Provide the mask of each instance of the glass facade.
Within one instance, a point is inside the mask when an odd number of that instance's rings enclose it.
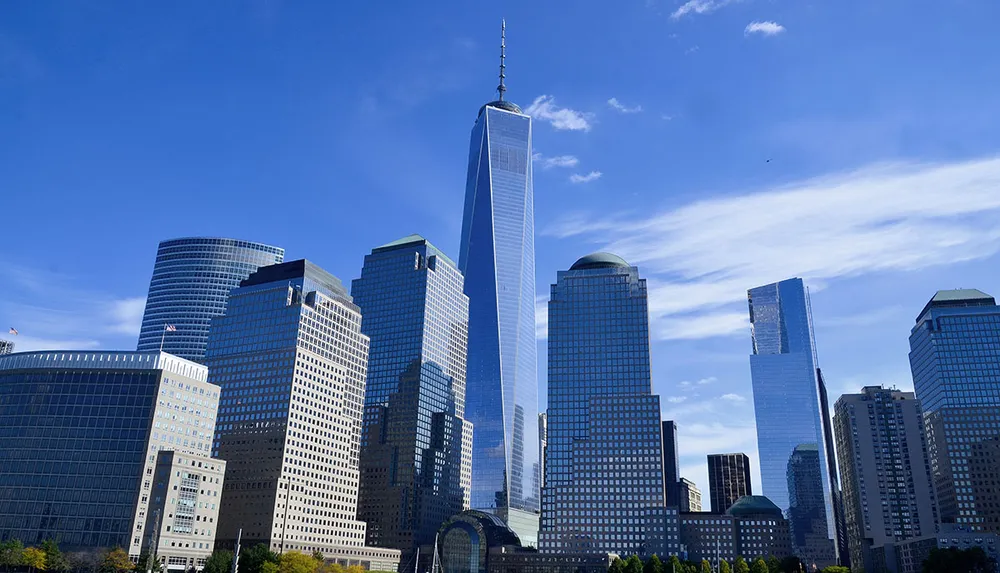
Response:
[[[549,302],[547,446],[539,550],[554,553],[592,553],[645,554],[650,545],[663,545],[665,518],[649,522],[636,518],[654,510],[663,516],[664,492],[660,405],[658,396],[652,394],[649,347],[647,288],[637,269],[616,256],[602,253],[581,258],[567,271],[560,271]]]
[[[679,484],[680,474],[677,438],[677,424],[673,421],[662,421],[662,455],[664,467],[664,488],[665,502],[668,507],[679,508],[681,504]]]
[[[11,354],[14,350],[14,344],[12,341],[0,340],[0,355]]]
[[[59,541],[64,549],[124,546],[134,557],[139,555],[147,512],[158,503],[149,496],[158,452],[171,449],[206,459],[215,417],[218,389],[207,383],[205,367],[163,353],[54,351],[13,354],[0,357],[0,490],[0,539],[17,538],[30,545],[51,538]],[[214,543],[214,525],[187,532],[184,541],[207,557]]]
[[[183,358],[200,362],[204,359],[211,319],[224,313],[230,291],[260,267],[281,263],[284,255],[283,249],[253,242],[222,238],[181,238],[163,241],[159,245],[146,303],[137,349],[141,351],[164,351]],[[166,325],[176,327],[174,331],[165,332]]]
[[[465,292],[469,298],[469,319],[466,418],[474,424],[471,507],[495,512],[507,520],[527,545],[533,545],[539,507],[538,475],[541,471],[536,420],[538,395],[536,365],[532,163],[531,158],[531,119],[510,102],[492,102],[482,108],[472,132],[459,265],[465,279]]]
[[[928,446],[939,509],[939,520],[977,530],[1000,533],[1000,488],[996,488],[996,478],[1000,473],[1000,310],[994,298],[978,290],[965,289],[938,292],[924,308],[911,332],[909,357],[916,396],[923,406]]]
[[[364,546],[365,524],[357,519],[358,463],[369,339],[361,333],[361,313],[337,278],[308,261],[298,260],[259,269],[231,293],[225,315],[213,319],[206,358],[211,380],[222,388],[214,452],[228,463],[219,528],[220,545],[232,546],[241,527],[244,547],[264,542],[274,551],[319,551],[333,559],[349,550],[353,556]]]
[[[818,364],[808,292],[801,279],[794,278],[749,290],[748,295],[753,351],[750,361],[763,493],[785,512],[790,521],[796,553],[807,563],[836,564],[834,497],[830,474],[832,452],[827,451],[829,425],[822,418],[830,416],[822,407],[822,382],[818,375]],[[813,501],[805,502],[806,491],[811,496],[818,495],[822,500],[818,507]],[[798,503],[793,513],[793,502]]]
[[[748,456],[742,453],[734,453],[732,454],[711,454],[707,456],[708,468],[709,490],[711,501],[711,512],[716,513],[724,513],[738,500],[743,497],[752,495],[752,488],[750,474],[750,462]]]
[[[375,249],[366,257],[361,277],[352,282],[352,297],[362,313],[361,332],[370,338],[360,459],[361,478],[358,517],[367,524],[367,544],[398,549],[408,553],[420,545],[433,544],[436,531],[446,519],[468,508],[471,482],[472,425],[463,419],[465,404],[466,353],[468,321],[468,299],[463,292],[463,278],[454,263],[421,236],[411,236]]]

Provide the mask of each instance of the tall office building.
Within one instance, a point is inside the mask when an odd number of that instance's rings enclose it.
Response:
[[[659,397],[652,394],[649,348],[647,286],[636,269],[614,254],[598,253],[579,258],[568,271],[560,271],[549,300],[548,367],[548,437],[539,546],[542,551],[558,553],[601,552],[640,554],[664,535],[662,520],[658,531],[650,531],[637,516],[664,506],[662,446]]]
[[[547,446],[547,413],[543,412],[538,414],[539,447],[539,479],[541,480],[540,487],[544,487],[544,466],[545,454]]]
[[[159,244],[145,307],[137,349],[141,351],[164,351],[186,359],[200,362],[204,359],[211,318],[224,314],[228,296],[231,290],[260,267],[282,262],[284,254],[283,249],[258,243],[224,238],[179,238],[164,241]]]
[[[695,483],[686,478],[682,478],[678,481],[679,503],[679,509],[681,513],[702,512],[702,496],[701,492],[697,487]]]
[[[921,401],[940,520],[980,531],[1000,533],[1000,491],[995,484],[1000,471],[1000,310],[993,297],[975,289],[938,291],[920,313],[910,335],[910,362],[916,397]]]
[[[723,513],[741,497],[753,495],[750,474],[750,462],[748,456],[742,453],[732,453],[730,454],[711,454],[707,456],[708,468],[709,490],[711,501],[711,512],[716,513]]]
[[[833,505],[835,488],[830,473],[832,452],[828,452],[830,424],[823,420],[830,415],[821,408],[825,389],[819,375],[809,296],[801,279],[795,278],[748,290],[748,295],[753,351],[750,361],[763,493],[788,514],[796,553],[807,563],[823,566],[837,563],[836,525]],[[818,494],[821,504],[814,503]]]
[[[5,340],[0,340],[0,355],[4,355],[13,353],[14,349],[14,342]]]
[[[208,382],[206,367],[165,353],[98,351],[50,351],[13,354],[0,357],[0,490],[0,539],[20,538],[26,545],[56,538],[64,550],[124,547],[133,558],[151,550],[155,531],[159,556],[171,571],[202,566],[213,550],[225,462],[208,458],[220,389]],[[166,490],[160,487],[162,472],[205,476],[194,489]]]
[[[677,424],[673,421],[662,421],[662,450],[665,505],[671,507],[681,507],[679,484],[680,474],[677,437]]]
[[[225,315],[213,319],[206,357],[211,381],[222,388],[214,453],[229,463],[217,536],[222,545],[233,545],[241,528],[243,546],[265,543],[274,551],[319,551],[331,558],[365,562],[368,569],[395,570],[400,552],[365,547],[365,524],[357,519],[358,463],[369,340],[361,331],[361,313],[339,280],[307,260],[299,260],[260,268],[231,292]]]
[[[864,387],[861,393],[844,395],[836,402],[834,420],[837,442],[837,454],[842,476],[849,547],[852,570],[857,573],[880,570],[881,564],[873,562],[871,551],[873,547],[934,534],[937,517],[921,407],[912,393],[876,387]]]
[[[361,332],[370,338],[360,458],[360,484],[358,518],[367,523],[367,544],[398,549],[407,553],[421,545],[433,544],[436,531],[446,519],[468,508],[471,477],[472,425],[463,419],[465,404],[466,351],[468,320],[468,299],[463,293],[463,278],[452,261],[421,236],[412,235],[377,248],[366,257],[361,277],[352,282],[352,296],[362,315]]]
[[[474,426],[471,507],[500,515],[527,545],[535,545],[538,527],[539,494],[534,476],[539,466],[537,423],[533,423],[538,411],[538,389],[536,369],[534,231],[531,138],[531,118],[512,102],[504,100],[504,61],[502,56],[498,99],[482,106],[472,132],[460,251],[459,267],[465,278],[465,293],[470,297],[466,417]]]

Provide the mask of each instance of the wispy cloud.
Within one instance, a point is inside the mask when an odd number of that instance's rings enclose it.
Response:
[[[577,157],[570,155],[563,155],[551,157],[545,157],[540,153],[535,153],[533,156],[533,161],[539,163],[543,169],[549,169],[554,167],[565,168],[574,167],[578,165],[579,161]]]
[[[628,114],[637,113],[643,111],[641,105],[627,106],[622,103],[616,98],[612,97],[606,102],[610,107],[621,113]]]
[[[696,381],[685,380],[681,382],[677,385],[684,389],[691,388],[697,386],[706,386],[715,383],[717,380],[717,378],[715,376],[702,378]]]
[[[697,44],[686,49],[684,52],[685,55],[689,55],[698,52],[700,48]]]
[[[548,297],[545,295],[536,295],[535,306],[535,320],[536,340],[542,340],[547,338],[548,314]]]
[[[559,237],[581,236],[637,265],[647,277],[653,332],[659,338],[697,338],[746,332],[746,289],[794,276],[803,276],[814,288],[829,279],[889,271],[906,271],[984,258],[1000,251],[1000,157],[941,164],[906,163],[875,166],[770,189],[764,189],[672,207],[650,215],[577,215],[542,230],[547,235]]]
[[[723,400],[729,401],[742,402],[746,401],[746,398],[738,394],[732,393],[723,394],[723,395],[719,397]]]
[[[678,19],[690,14],[707,14],[734,2],[738,2],[740,0],[688,0],[671,14],[671,18]]]
[[[685,396],[672,396],[666,398],[667,402],[671,403],[676,404],[684,402],[689,398]]]
[[[554,97],[549,95],[542,95],[537,97],[524,112],[536,119],[549,122],[556,130],[589,131],[592,127],[590,122],[591,114],[557,106]]]
[[[585,175],[576,174],[572,174],[569,179],[573,183],[586,183],[591,182],[598,179],[602,176],[602,172],[594,170]]]
[[[747,25],[744,32],[746,36],[753,34],[760,34],[766,36],[771,36],[776,35],[785,31],[785,28],[781,25],[773,21],[754,21]]]

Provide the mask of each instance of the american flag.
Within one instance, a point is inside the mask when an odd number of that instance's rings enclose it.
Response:
[[[173,325],[168,325],[165,325],[165,331],[172,332],[176,331],[176,327]]]
[[[14,335],[18,335],[18,332],[16,328],[12,327],[10,327],[9,330],[9,334]]]

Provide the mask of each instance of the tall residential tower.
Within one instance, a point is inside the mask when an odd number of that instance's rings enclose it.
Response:
[[[501,47],[499,98],[481,107],[472,133],[460,250],[459,267],[465,278],[464,290],[469,299],[469,325],[466,406],[466,418],[474,424],[471,507],[497,514],[529,545],[535,544],[538,527],[539,496],[537,475],[541,470],[537,435],[538,391],[536,365],[534,231],[531,138],[531,118],[512,102],[504,100],[504,51]]]

